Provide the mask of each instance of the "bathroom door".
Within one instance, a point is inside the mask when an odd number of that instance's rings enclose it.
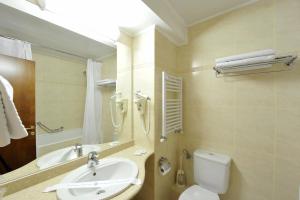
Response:
[[[0,74],[10,82],[13,87],[14,91],[14,96],[13,100],[15,104],[17,110],[22,121],[28,132],[28,136],[22,139],[16,140],[11,140],[11,144],[5,147],[0,147],[0,164],[1,172],[4,173],[18,168],[32,161],[36,158],[36,149],[35,126],[35,62],[8,56],[0,55]]]

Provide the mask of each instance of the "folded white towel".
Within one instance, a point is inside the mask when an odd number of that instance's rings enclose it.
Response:
[[[228,62],[217,63],[216,66],[218,68],[227,68],[234,67],[238,66],[242,68],[243,67],[248,67],[247,65],[260,63],[265,62],[269,62],[274,60],[275,59],[275,55],[270,55],[268,56],[263,56],[252,58],[245,59],[241,60],[232,61]]]
[[[28,134],[19,116],[15,106],[13,102],[13,89],[11,85],[4,77],[0,76],[0,89],[2,100],[2,102],[4,110],[3,109],[6,118],[9,135],[11,139],[19,139],[28,136]],[[0,137],[2,140],[1,135],[5,135],[1,132],[0,133]]]
[[[246,59],[258,57],[267,56],[273,55],[274,57],[276,53],[275,50],[271,49],[265,49],[267,50],[262,50],[248,53],[236,55],[234,56],[225,57],[216,59],[215,62],[217,63],[221,63],[234,61]]]

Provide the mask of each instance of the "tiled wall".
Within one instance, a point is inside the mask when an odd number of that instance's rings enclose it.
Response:
[[[134,117],[134,138],[137,145],[147,146],[154,149],[155,154],[154,159],[149,162],[147,167],[147,176],[151,177],[137,196],[136,199],[147,199],[151,200],[156,199],[171,199],[172,193],[172,188],[174,184],[174,179],[177,166],[178,135],[170,135],[167,142],[163,143],[160,143],[160,138],[162,130],[161,116],[162,104],[162,89],[161,85],[162,75],[162,71],[166,71],[172,74],[176,74],[176,46],[157,31],[154,26],[145,30],[135,37],[134,36],[132,45],[133,53],[133,92],[140,90],[151,98],[151,126],[149,135],[145,135],[142,128],[140,115],[137,110],[135,104],[133,109]],[[164,156],[168,158],[172,165],[172,171],[165,176],[162,176],[159,172],[158,161],[161,156]]]
[[[152,148],[154,148],[155,126],[154,116],[155,116],[154,110],[155,102],[155,88],[154,84],[155,78],[155,32],[155,28],[154,26],[145,30],[137,36],[133,38],[132,48],[133,50],[133,75],[134,79],[133,84],[133,93],[140,91],[151,98],[151,103],[150,107],[151,111],[150,122],[151,120],[150,126],[151,126],[149,134],[145,136],[142,126],[142,119],[139,113],[135,104],[133,106],[134,132],[134,137],[138,144]],[[148,120],[146,119],[146,125]],[[148,116],[146,113],[146,118]]]
[[[62,126],[66,129],[82,128],[86,87],[86,75],[83,73],[86,67],[85,63],[73,60],[67,58],[57,57],[50,55],[37,52],[33,52],[33,60],[35,61],[36,71],[36,121],[40,121],[52,128],[57,128]],[[37,129],[37,133],[43,133],[42,129]]]
[[[115,87],[99,87],[100,92],[101,90],[102,98],[102,115],[101,122],[102,126],[101,129],[103,136],[103,141],[101,142],[105,143],[113,141],[115,139],[113,133],[114,133],[114,129],[112,125],[110,109],[110,103],[109,105],[110,98],[115,92]],[[105,58],[101,60],[102,64],[101,71],[101,78],[104,79],[116,79],[117,77],[117,63],[116,54],[113,55]]]
[[[133,104],[133,123],[134,139],[136,144],[146,148],[154,149],[155,131],[156,131],[155,126],[155,105],[156,101],[155,92],[155,27],[153,26],[143,31],[133,38],[132,43],[133,84],[133,95],[136,91],[140,91],[151,98],[150,109],[150,130],[148,135],[145,135],[144,131],[142,127],[142,119],[139,113],[135,104]],[[156,177],[154,173],[156,166],[157,166],[155,160],[156,154],[147,161],[145,168],[146,167],[147,172],[146,179],[142,189],[135,198],[137,200],[143,199],[144,200],[153,200],[155,193],[155,181]],[[146,125],[149,118],[147,118],[148,114],[146,114]]]
[[[67,129],[82,128],[83,122],[86,88],[86,75],[83,73],[86,69],[86,64],[84,61],[80,61],[60,56],[56,56],[45,53],[34,52],[33,58],[36,63],[36,75],[37,79],[36,84],[36,107],[37,117],[36,121],[40,121],[52,128],[63,126]],[[115,91],[115,89],[111,87],[102,87],[98,89],[101,90],[103,103],[102,112],[102,129],[104,142],[111,142],[113,139],[113,129],[110,116],[109,103],[109,99]],[[101,70],[101,78],[117,79],[117,63],[116,54],[114,54],[101,60],[102,65]],[[38,133],[43,133],[43,130],[38,129]]]
[[[231,173],[230,187],[228,193],[220,197],[224,200],[297,200],[299,194],[298,190],[300,183],[300,84],[300,60],[296,62],[294,70],[285,72],[241,76],[233,78],[216,78],[212,69],[215,58],[262,49],[272,48],[281,53],[300,53],[300,0],[261,0],[256,3],[224,15],[196,25],[189,29],[189,44],[177,49],[177,66],[184,78],[184,133],[180,139],[182,146],[192,151],[197,148],[201,148],[227,154],[233,158]],[[189,184],[193,184],[192,161],[185,161],[185,168]],[[192,73],[192,67],[201,67],[200,71]]]
[[[133,86],[132,79],[132,43],[132,38],[122,33],[119,40],[117,44],[117,83],[116,90],[117,92],[121,92],[123,97],[124,98],[128,99],[128,110],[125,116],[124,117],[124,122],[123,127],[118,136],[118,140],[123,141],[128,141],[133,139],[133,122],[132,117],[133,113],[132,106],[132,84]]]
[[[155,167],[155,199],[160,200],[171,199],[173,191],[172,188],[174,184],[174,179],[177,168],[177,163],[178,157],[177,155],[179,150],[178,145],[178,135],[174,134],[170,134],[167,141],[162,143],[160,141],[162,130],[162,72],[164,71],[173,75],[176,75],[176,46],[166,38],[162,34],[156,30],[155,33],[155,103],[155,155],[155,162],[156,166],[161,156],[167,157],[171,164],[172,168],[171,172],[164,176],[161,175],[158,167]]]

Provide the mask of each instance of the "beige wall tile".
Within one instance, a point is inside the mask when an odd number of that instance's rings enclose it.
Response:
[[[150,148],[154,148],[154,143],[155,123],[154,118],[155,114],[154,110],[155,106],[155,102],[154,95],[155,97],[154,88],[155,69],[154,60],[155,62],[154,54],[155,48],[154,50],[155,42],[154,38],[155,34],[155,30],[154,27],[150,27],[139,34],[133,38],[132,43],[132,52],[133,76],[133,89],[132,93],[134,98],[134,94],[138,91],[140,91],[151,98],[150,107],[150,132],[146,136],[142,127],[142,120],[146,120],[145,121],[147,125],[148,119],[148,115],[146,112],[145,118],[141,117],[140,113],[139,113],[135,104],[133,104],[133,129],[135,142],[140,145],[149,147]]]
[[[33,58],[36,63],[36,75],[37,79],[36,84],[36,121],[40,121],[53,128],[63,126],[67,129],[82,128],[86,86],[86,77],[83,73],[86,67],[84,63],[69,59],[65,59],[44,54],[37,52],[33,52]],[[43,133],[43,131],[38,128],[38,133]]]
[[[274,200],[291,199],[298,199],[299,197],[299,184],[300,178],[299,163],[295,165],[295,164],[285,159],[279,159],[279,158],[275,160],[276,169],[275,167],[275,177],[274,196]]]
[[[60,58],[52,56],[36,53],[33,56],[36,63],[36,72],[37,76],[36,91],[37,121],[41,121],[50,127],[58,127],[62,126],[66,129],[82,128],[85,102],[86,88],[86,77],[83,73],[86,67],[85,63],[80,62],[73,60]],[[104,142],[109,142],[113,140],[113,128],[111,124],[110,114],[108,108],[110,96],[114,93],[114,89],[108,88],[98,88],[101,90],[103,99],[103,113],[102,130],[104,134]],[[116,79],[117,75],[117,57],[115,54],[102,60],[101,78],[112,78]],[[131,86],[131,75],[126,81],[126,85],[123,85],[125,89],[130,90]],[[41,129],[37,132],[43,132]]]
[[[150,131],[148,135],[145,135],[144,131],[142,127],[142,120],[145,120],[147,126],[148,119],[147,116],[148,116],[147,112],[146,115],[142,117],[138,111],[136,106],[134,103],[133,107],[134,131],[135,136],[135,140],[140,144],[152,147],[153,149],[154,143],[155,123],[154,118],[155,114],[154,110],[155,106],[154,91],[154,64],[145,64],[147,65],[142,65],[141,64],[139,68],[134,69],[133,74],[134,72],[134,87],[133,85],[134,91],[134,95],[136,91],[140,91],[151,98],[150,107]],[[145,117],[145,119],[142,118]]]
[[[164,176],[160,174],[158,167],[155,168],[155,199],[172,199],[172,187],[174,183],[178,160],[179,150],[178,145],[179,143],[178,138],[179,134],[169,134],[167,142],[160,143],[160,139],[162,130],[162,73],[164,71],[174,75],[176,75],[176,46],[161,34],[157,31],[155,31],[155,96],[155,154],[156,152],[155,161],[156,164],[162,155],[167,158],[171,164],[172,168],[171,172]]]
[[[147,91],[155,98],[152,109],[155,113],[155,134],[149,139],[136,134],[141,131],[135,126],[135,138],[139,142],[155,142],[155,164],[161,156],[167,156],[176,170],[178,158],[182,148],[186,148],[192,152],[196,149],[200,148],[226,154],[232,157],[231,178],[230,187],[227,193],[221,196],[221,200],[245,200],[296,199],[298,194],[299,178],[299,158],[300,149],[298,144],[300,128],[299,123],[300,109],[299,109],[300,98],[298,94],[300,75],[298,60],[294,71],[253,75],[231,78],[216,78],[213,69],[215,58],[273,47],[279,53],[286,53],[290,52],[299,53],[300,47],[300,25],[298,25],[300,4],[298,0],[261,0],[251,5],[196,25],[189,29],[189,44],[177,48],[159,33],[155,31],[155,36],[149,32],[139,35],[133,42],[134,87]],[[167,143],[159,143],[161,129],[161,71],[178,74],[184,78],[184,133],[180,135],[170,135]],[[174,182],[175,170],[167,176],[161,177],[156,168],[155,175],[155,199],[170,199],[171,187]],[[193,184],[193,160],[184,160],[184,166],[189,184]],[[196,67],[201,68],[198,72],[190,71]],[[135,112],[134,122],[136,126],[138,118]]]
[[[300,63],[298,60],[295,64],[295,69],[291,71],[284,72],[275,75],[275,92],[277,104],[279,108],[283,108],[292,109],[298,106],[300,102],[300,94],[295,91],[299,91],[300,83],[300,78],[299,80],[300,74],[300,70],[299,65],[300,67]]]
[[[251,5],[196,25],[189,29],[189,43],[184,46],[177,48],[177,70],[184,79],[184,133],[180,138],[181,148],[188,148],[191,152],[198,148],[202,148],[230,155],[233,159],[229,192],[221,196],[221,200],[246,200],[297,199],[299,182],[299,138],[300,128],[299,124],[300,108],[299,83],[300,78],[299,61],[296,62],[294,70],[285,72],[243,76],[231,78],[216,78],[212,69],[215,58],[267,48],[273,48],[279,53],[299,53],[300,47],[299,34],[300,36],[299,14],[300,2],[296,0],[261,0]],[[187,174],[189,184],[193,184],[192,161],[185,161],[184,167]],[[200,67],[201,71],[195,72],[191,71],[194,66]]]
[[[134,39],[132,44],[133,50],[133,64],[134,68],[138,67],[140,65],[148,63],[153,63],[155,58],[154,57],[154,47],[155,43],[154,38],[154,31],[155,27],[153,26],[154,27],[149,27],[149,28],[143,31],[137,36]]]
[[[110,109],[110,98],[115,92],[116,91],[114,87],[100,87],[99,90],[101,91],[102,97],[102,108],[101,129],[103,137],[103,141],[101,142],[105,143],[113,141],[117,139],[115,135],[114,134],[115,131],[112,125]],[[114,54],[101,60],[102,65],[101,70],[101,79],[117,79],[117,55]]]
[[[133,88],[133,52],[132,45],[134,39],[123,33],[122,32],[120,38],[117,44],[117,80],[116,91],[122,93],[123,98],[128,99],[128,111],[124,117],[124,120],[122,129],[117,137],[119,141],[127,141],[133,139],[134,130],[133,123],[133,110],[132,106],[133,102],[132,96]]]

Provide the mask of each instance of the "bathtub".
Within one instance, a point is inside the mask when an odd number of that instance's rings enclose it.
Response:
[[[71,129],[56,133],[37,133],[36,138],[36,151],[37,157],[39,157],[45,154],[53,151],[59,149],[67,147],[73,145],[77,143],[81,143],[82,141],[82,128],[77,128],[75,129]]]

